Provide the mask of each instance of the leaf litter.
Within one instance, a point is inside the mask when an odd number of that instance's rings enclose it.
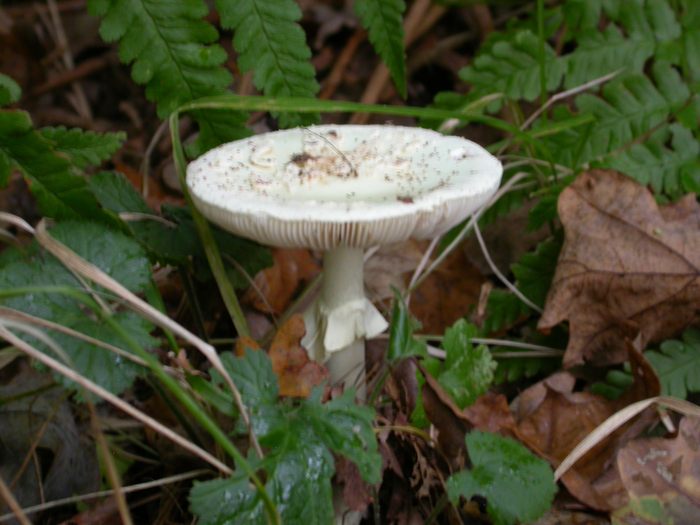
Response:
[[[352,461],[335,462],[336,478],[345,484],[345,501],[352,510],[366,510],[378,495],[387,523],[415,523],[416,516],[428,516],[451,474],[470,463],[465,437],[483,430],[517,439],[556,466],[587,433],[626,404],[659,394],[654,374],[638,354],[650,343],[680,336],[679,331],[694,320],[697,205],[691,197],[657,207],[651,193],[616,173],[591,171],[564,192],[559,206],[567,237],[540,329],[549,330],[567,320],[571,335],[565,363],[568,370],[504,396],[495,388],[465,408],[440,380],[440,370],[423,366],[422,402],[431,425],[424,434],[413,433],[410,418],[416,397],[417,384],[393,375],[392,403],[380,406],[377,430],[384,482],[377,495]],[[643,424],[631,424],[611,435],[571,469],[562,482],[579,501],[595,509],[613,508],[613,520],[623,523],[688,523],[689,509],[696,511],[693,489],[698,479],[694,446],[698,438],[698,424],[685,417],[670,438],[640,438]],[[256,366],[278,376],[277,381],[250,382],[251,398],[272,406],[274,398],[292,396],[303,404],[326,377],[322,366],[309,360],[299,341],[304,327],[294,318],[281,327],[268,352],[270,366],[263,352],[247,355],[244,349],[231,359],[255,360]],[[442,334],[457,319],[468,315],[484,278],[465,264],[462,253],[455,253],[443,270],[436,272],[413,294],[411,312],[423,321],[425,333]],[[246,297],[258,311],[283,313],[299,289],[319,271],[309,252],[281,256],[274,252],[275,266],[257,274],[271,309],[250,290]],[[143,186],[133,158],[143,157],[151,126],[139,127],[140,118],[154,119],[141,93],[119,103],[121,115],[103,113],[118,104],[102,104],[91,126],[130,130],[126,149],[112,157],[117,168],[131,178],[134,186]],[[391,297],[390,284],[404,289],[423,252],[403,246],[376,261],[381,300]],[[600,375],[583,363],[631,363],[632,384],[616,402],[592,393],[588,387]],[[30,76],[43,76],[28,58],[36,54],[16,35],[2,32],[2,65],[9,61],[20,66],[0,69],[17,71],[24,91],[31,89]],[[163,162],[170,146],[161,140],[153,159],[157,177],[147,180],[149,210],[167,210],[163,203],[183,203],[182,196],[163,187]],[[349,68],[342,96],[352,98],[364,82],[359,74],[368,56],[361,49],[361,58]],[[689,365],[697,351],[694,337],[685,332],[682,349],[662,344],[663,356],[687,355]],[[689,375],[670,368],[661,378],[665,389],[683,382],[691,393],[697,388]],[[297,443],[287,446],[291,456],[279,460],[271,471],[290,486],[280,470],[295,463],[294,453],[304,448]],[[89,75],[81,77],[88,90],[105,96],[109,83]],[[66,113],[61,107],[40,109],[42,123],[50,123]],[[453,524],[469,519],[449,509],[441,517]],[[328,53],[337,34],[319,36],[319,44]],[[685,492],[662,488],[660,478],[685,487]],[[185,373],[193,361],[186,358],[170,363]],[[184,432],[175,417],[162,417],[168,426]],[[57,86],[67,86],[60,71],[50,75]],[[310,417],[319,415],[315,397],[307,407]],[[149,410],[162,414],[170,409],[155,401]],[[332,403],[341,393],[325,391],[322,400]],[[483,73],[476,65],[470,73],[483,84]],[[557,523],[584,523],[560,514]],[[274,397],[261,391],[263,386],[275,383]],[[103,65],[118,66],[114,58],[99,57]],[[259,421],[286,425],[268,414]],[[642,334],[633,352],[628,340]],[[529,320],[521,317],[513,324],[516,330]],[[99,40],[92,30],[92,45],[80,49],[92,49]],[[331,459],[318,472],[330,473]],[[65,18],[73,7],[59,6]],[[321,21],[323,31],[339,32]],[[366,423],[367,414],[357,414],[357,420]],[[246,367],[239,367],[239,377],[246,377]],[[521,42],[526,53],[530,35]],[[626,494],[630,505],[619,508]],[[265,261],[254,264],[253,275]],[[134,391],[123,394],[133,402]],[[183,123],[186,134],[192,125]],[[316,434],[323,443],[323,431]]]

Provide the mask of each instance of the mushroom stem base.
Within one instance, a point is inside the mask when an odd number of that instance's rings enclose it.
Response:
[[[366,400],[366,391],[365,348],[365,343],[364,339],[358,339],[343,349],[332,354],[325,364],[330,372],[330,376],[329,385],[344,383],[346,391],[351,386],[356,386],[356,396],[359,402],[363,405]]]

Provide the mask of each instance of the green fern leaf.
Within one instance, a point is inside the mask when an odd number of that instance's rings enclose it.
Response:
[[[681,23],[683,30],[681,41],[682,39],[683,58],[682,62],[684,77],[688,79],[692,86],[692,90],[696,93],[700,91],[700,3],[690,0],[684,0],[684,12],[681,18]]]
[[[119,55],[123,62],[132,64],[132,77],[137,83],[146,85],[146,96],[157,104],[159,117],[165,118],[182,104],[198,98],[224,94],[232,79],[230,73],[220,66],[228,56],[221,47],[212,43],[218,39],[218,33],[214,27],[201,19],[209,10],[202,0],[180,0],[176,2],[161,2],[154,0],[89,0],[88,7],[92,14],[105,16],[100,27],[101,37],[108,42],[120,40]],[[221,112],[207,111],[192,112],[200,126],[200,140],[187,151],[198,154],[218,144],[245,137],[249,134],[243,127],[246,117],[242,112],[228,113],[225,119],[220,116]]]
[[[242,72],[254,71],[253,81],[256,87],[272,97],[313,97],[320,87],[315,79],[315,70],[308,61],[312,54],[306,43],[305,33],[297,23],[302,14],[298,6],[291,0],[217,0],[217,7],[221,15],[222,26],[235,31],[233,44],[239,54],[238,65]],[[282,113],[279,117],[281,126],[286,127],[311,123],[313,117]]]
[[[511,326],[515,324],[521,316],[527,315],[531,312],[531,308],[521,301],[518,297],[506,290],[494,289],[491,293],[488,300],[486,310],[489,314],[483,323],[482,330],[485,333],[493,333],[505,326]]]
[[[602,33],[593,27],[577,35],[577,49],[566,57],[568,61],[568,69],[564,83],[565,88],[570,89],[623,68],[625,75],[642,73],[646,61],[653,55],[660,45],[678,39],[681,34],[681,28],[667,0],[628,0],[624,2],[616,2],[615,6],[608,1],[605,6],[605,12],[620,25],[611,23]]]
[[[35,130],[30,118],[27,113],[20,111],[0,111],[0,187],[6,184],[13,169],[18,169],[25,177],[43,215],[60,220],[83,217],[95,220],[115,226],[120,225],[118,219],[101,208],[93,194],[87,189],[84,177],[76,173],[68,158],[56,154],[52,144]]]
[[[355,0],[354,9],[361,21],[362,25],[367,31],[370,40],[390,71],[395,84],[402,97],[406,98],[406,74],[405,55],[403,43],[404,33],[402,22],[402,16],[405,9],[405,4],[403,0]]]
[[[607,12],[616,7],[617,0],[567,0],[563,6],[564,18],[569,29],[573,31],[578,31],[590,29],[595,29],[599,23],[601,15],[604,9]]]
[[[528,30],[521,30],[505,39],[506,34],[500,34],[484,45],[472,65],[461,70],[459,75],[462,80],[474,85],[474,91],[481,95],[499,92],[506,94],[511,99],[533,101],[540,95],[540,83],[539,44],[538,37]],[[545,43],[545,69],[547,80],[547,89],[551,91],[559,86],[566,67],[566,61],[558,57],[551,47]],[[499,108],[501,103],[496,103],[488,108],[493,111]]]
[[[58,152],[67,154],[75,165],[82,169],[88,165],[99,166],[103,160],[107,160],[119,149],[126,136],[125,132],[113,133],[95,133],[91,131],[86,131],[76,128],[69,130],[63,126],[49,128],[38,130],[43,137],[55,143],[54,149]]]
[[[638,74],[643,71],[644,63],[654,54],[655,42],[652,36],[637,39],[625,38],[621,29],[611,23],[604,31],[593,30],[582,32],[579,36],[577,49],[566,57],[568,61],[568,68],[564,83],[565,89],[570,89],[623,68],[625,74]]]
[[[576,104],[581,112],[595,116],[595,121],[590,129],[570,129],[559,136],[545,139],[558,163],[575,169],[592,160],[603,157],[618,149],[626,147],[635,139],[650,131],[656,126],[660,126],[658,135],[664,131],[663,123],[691,97],[689,89],[671,68],[655,68],[654,74],[656,85],[646,76],[640,75],[628,76],[621,81],[604,87],[602,91],[602,98],[588,93],[576,98]],[[561,112],[555,112],[556,118],[562,118]],[[565,119],[570,117],[564,113]]]
[[[683,341],[669,340],[662,343],[659,351],[646,351],[644,355],[656,371],[660,378],[664,394],[685,399],[689,392],[700,392],[700,331],[691,328],[683,334]]]
[[[563,242],[563,236],[559,235],[553,239],[539,243],[535,251],[524,254],[519,261],[511,267],[513,273],[517,280],[517,287],[527,298],[540,307],[544,307],[545,299],[550,288],[558,258]]]
[[[650,184],[656,192],[664,192],[669,195],[676,195],[696,191],[700,186],[700,145],[690,130],[677,123],[669,127],[672,137],[669,149],[663,142],[657,139],[652,139],[642,144],[638,144],[616,157],[608,157],[603,161],[603,165],[626,174],[644,185]]]

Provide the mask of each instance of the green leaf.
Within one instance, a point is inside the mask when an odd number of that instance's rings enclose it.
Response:
[[[134,213],[153,214],[153,212],[140,195],[123,174],[113,171],[103,171],[91,176],[88,180],[88,188],[97,198],[100,204],[105,208],[117,214],[125,212]]]
[[[355,0],[354,9],[361,21],[363,27],[367,30],[370,41],[387,66],[398,90],[402,97],[406,98],[406,72],[405,55],[403,41],[405,36],[402,24],[402,18],[405,8],[404,0]]]
[[[687,102],[690,97],[689,89],[672,69],[667,67],[654,68],[655,84],[647,77],[642,75],[628,76],[618,83],[605,86],[602,91],[602,97],[589,94],[580,95],[576,100],[576,104],[581,112],[592,114],[596,119],[589,130],[569,129],[559,134],[544,138],[558,163],[573,168],[577,168],[595,159],[604,157],[611,152],[628,146],[633,140],[660,125],[655,136],[662,136],[664,129],[664,122]],[[556,118],[566,120],[571,116],[565,110],[552,113]]]
[[[481,96],[497,92],[503,93],[513,100],[535,101],[540,95],[539,41],[537,36],[528,30],[523,30],[507,36],[511,37],[506,39],[504,34],[497,35],[484,44],[470,66],[461,70],[459,75],[462,80],[474,85],[474,91]],[[562,77],[566,69],[566,61],[558,57],[552,48],[545,42],[545,68],[548,90],[554,90],[560,85]],[[494,112],[501,105],[497,103],[488,108]]]
[[[265,405],[274,405],[277,399],[279,387],[277,377],[273,371],[271,361],[262,350],[252,350],[247,348],[244,357],[236,357],[232,352],[225,352],[220,355],[224,367],[241,393],[246,404],[253,407]],[[217,370],[211,370],[212,383],[219,385],[225,385],[223,378]]]
[[[135,236],[149,252],[152,258],[160,263],[178,266],[192,267],[200,280],[204,281],[211,278],[211,274],[202,245],[190,214],[188,208],[169,205],[163,205],[162,210],[164,218],[173,223],[175,228],[158,220],[141,196],[121,174],[114,172],[103,172],[93,176],[88,180],[89,188],[97,197],[103,207],[115,213],[131,212],[149,215],[154,218],[128,222]],[[272,265],[272,258],[269,249],[251,241],[239,237],[212,226],[213,233],[222,253],[236,260],[248,274],[253,276],[263,269]],[[236,271],[228,274],[236,288],[248,288],[249,282]]]
[[[293,0],[237,0],[233,1],[217,0],[217,7],[221,15],[222,27],[234,30],[233,45],[239,54],[238,65],[242,72],[254,71],[253,83],[269,97],[313,97],[320,87],[315,79],[315,70],[309,62],[311,52],[306,43],[306,36],[302,28],[296,23],[302,16],[301,10]],[[282,127],[289,127],[309,124],[316,120],[312,117],[282,113],[279,116]]]
[[[446,483],[450,500],[457,503],[460,497],[469,498],[477,494],[487,499],[487,510],[496,525],[512,525],[518,520],[525,523],[535,520],[549,509],[557,489],[550,466],[547,462],[535,456],[522,445],[514,440],[484,432],[475,431],[466,436],[466,443],[470,459],[473,465],[471,470],[459,472],[451,476]]]
[[[439,382],[461,409],[473,404],[479,396],[485,394],[494,377],[494,371],[497,366],[485,344],[474,347],[471,343],[471,338],[478,336],[478,329],[474,325],[467,323],[465,319],[460,319],[450,328],[446,329],[444,341],[442,345],[446,352],[446,357],[443,370],[437,378]]]
[[[135,82],[146,85],[146,98],[157,103],[159,118],[165,118],[182,104],[204,97],[224,94],[232,79],[230,73],[221,66],[227,56],[224,50],[216,44],[218,33],[212,25],[201,19],[210,12],[202,0],[181,0],[177,2],[161,2],[153,0],[89,0],[88,9],[93,15],[104,16],[99,32],[106,42],[120,40],[119,55],[123,63],[132,64],[132,76]],[[243,126],[247,116],[240,112],[202,111],[192,112],[200,126],[200,137],[187,151],[197,156],[215,145],[245,137],[250,134]]]
[[[0,73],[0,106],[5,106],[18,101],[20,99],[22,92],[20,87],[12,78]]]
[[[683,341],[673,340],[666,341],[661,344],[659,351],[648,351],[643,353],[660,377],[664,395],[668,395],[684,399],[687,397],[688,392],[700,392],[700,331],[691,328],[683,334]]]
[[[251,485],[246,475],[239,468],[229,479],[219,479],[203,482],[195,481],[189,497],[191,513],[199,517],[198,523],[205,525],[238,525],[244,523],[254,525],[263,525],[267,523],[261,500],[255,489]]]
[[[394,303],[387,354],[387,360],[392,362],[398,359],[415,355],[426,356],[426,342],[416,340],[413,336],[413,330],[416,329],[416,321],[410,317],[403,298],[398,290],[394,289],[395,298]]]
[[[76,128],[69,130],[65,126],[42,128],[39,132],[43,137],[53,142],[55,151],[68,155],[73,163],[83,170],[88,165],[99,166],[102,161],[109,160],[114,153],[119,149],[126,136],[125,132],[111,133],[97,133]]]
[[[621,29],[611,23],[605,30],[601,31],[594,29],[582,32],[578,39],[578,46],[574,52],[566,56],[568,67],[564,82],[565,89],[571,89],[624,68],[624,74],[639,74],[643,72],[644,63],[653,55],[656,43],[652,35],[640,35],[636,38],[626,38]]]
[[[55,225],[50,231],[52,236],[134,292],[143,292],[150,283],[150,264],[141,247],[135,242],[122,234],[95,223],[68,221]],[[74,298],[63,294],[36,292],[2,300],[3,305],[62,325],[130,352],[131,349],[116,330],[106,322],[85,311],[85,307]],[[125,358],[94,345],[53,331],[49,335],[60,345],[78,372],[115,394],[119,394],[131,385],[135,377],[145,372],[142,367]],[[17,288],[56,285],[82,289],[82,285],[60,262],[51,255],[37,251],[29,260],[19,260],[0,268],[0,289],[7,291]],[[145,348],[156,343],[148,336],[153,326],[129,311],[113,314],[112,320],[130,335],[135,342]],[[27,336],[22,337],[29,339],[50,354],[54,354],[48,348]],[[57,379],[64,384],[75,387],[72,383],[58,374]]]
[[[268,409],[257,412],[256,418],[274,412],[272,420],[257,426],[260,443],[269,451],[260,464],[267,470],[266,489],[277,506],[283,523],[291,525],[325,525],[333,520],[332,491],[330,481],[334,471],[334,458],[332,452],[340,454],[356,463],[364,480],[373,483],[380,481],[381,462],[372,426],[374,413],[370,408],[354,405],[354,391],[349,391],[325,405],[321,403],[322,388],[315,389],[309,398],[296,407],[279,405],[273,410],[274,399],[266,398],[254,376],[258,365],[263,367],[262,375],[269,379],[271,372],[269,360],[263,351],[247,351],[244,358],[226,358],[225,366],[235,374],[234,382],[244,385],[244,398],[248,403],[247,392],[262,403],[258,407]],[[190,494],[191,509],[204,525],[248,523],[265,523],[262,503],[244,476],[235,473],[230,479],[196,483]]]
[[[119,222],[114,216],[102,210],[94,196],[87,190],[85,178],[73,172],[69,159],[55,153],[52,143],[41,136],[35,129],[27,113],[20,111],[0,110],[0,186],[6,185],[13,167],[21,171],[27,180],[31,191],[37,199],[42,214],[58,220],[82,218],[86,218],[117,226]]]
[[[484,322],[482,330],[487,333],[498,331],[501,327],[513,325],[521,316],[528,315],[531,311],[530,307],[521,301],[518,297],[506,290],[494,289],[489,296],[486,311],[490,313]]]
[[[512,271],[517,281],[517,289],[535,304],[543,308],[546,296],[550,288],[563,242],[563,235],[557,235],[557,238],[539,243],[535,251],[524,254],[518,262],[512,266]]]
[[[636,144],[616,157],[612,156],[606,157],[603,161],[603,166],[622,172],[633,178],[643,185],[650,185],[658,193],[664,192],[669,195],[676,195],[696,191],[700,186],[700,145],[690,130],[679,124],[675,123],[668,126],[672,136],[670,143],[670,148],[658,139],[653,138],[642,144]]]
[[[595,29],[599,23],[604,7],[609,8],[618,0],[567,0],[563,7],[565,20],[569,30],[578,31],[589,29]]]

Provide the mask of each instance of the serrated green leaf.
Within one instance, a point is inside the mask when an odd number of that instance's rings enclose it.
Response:
[[[232,79],[230,73],[221,66],[227,55],[221,47],[214,43],[218,38],[218,33],[212,25],[201,19],[210,11],[202,0],[184,0],[164,3],[153,0],[113,0],[108,3],[101,0],[90,0],[87,5],[91,13],[104,17],[100,27],[100,34],[108,43],[120,39],[119,56],[124,63],[132,63],[132,77],[137,83],[146,85],[146,97],[157,103],[159,117],[165,118],[182,104],[204,97],[224,94]],[[188,153],[198,155],[216,145],[248,136],[249,132],[243,126],[247,116],[243,113],[202,110],[191,113],[200,124],[200,137],[188,149]]]
[[[4,106],[16,102],[20,99],[22,92],[20,87],[12,78],[0,73],[0,106]]]
[[[374,412],[367,407],[354,405],[354,392],[350,391],[323,406],[320,401],[323,389],[318,388],[297,407],[278,405],[271,421],[257,424],[257,434],[261,444],[269,451],[260,464],[267,472],[266,490],[276,505],[283,523],[293,525],[325,525],[333,520],[332,491],[330,481],[334,471],[334,451],[356,463],[364,479],[374,483],[380,480],[381,459],[377,451],[377,444],[372,427]],[[262,504],[245,477],[237,474],[227,480],[217,480],[196,484],[190,494],[191,509],[204,525],[215,525],[244,523],[265,523]],[[247,351],[245,358],[226,358],[226,366],[236,374],[233,380],[237,382],[244,378],[243,386],[259,400],[263,399],[259,386],[252,387],[254,368],[267,361],[263,375],[268,376],[271,372],[269,361],[263,351]],[[267,398],[265,407],[272,410],[274,401]],[[254,417],[264,417],[265,411],[259,411]]]
[[[444,341],[442,345],[446,352],[446,357],[443,370],[437,378],[439,382],[461,409],[473,404],[479,396],[485,394],[494,377],[494,372],[498,364],[492,359],[489,349],[484,345],[473,346],[470,340],[478,335],[478,329],[461,318],[450,328],[446,329]]]
[[[4,186],[7,182],[12,169],[17,168],[26,178],[32,192],[37,199],[40,210],[44,215],[58,220],[86,218],[116,226],[119,222],[114,216],[102,210],[94,196],[87,190],[85,178],[72,172],[70,163],[68,159],[55,153],[52,144],[41,136],[35,129],[27,113],[20,111],[0,110],[0,186]]]
[[[267,523],[259,494],[251,485],[246,475],[237,470],[232,477],[225,479],[219,479],[203,482],[195,481],[189,496],[191,512],[199,517],[199,523],[203,525],[238,525],[243,523],[254,525],[263,525]]]
[[[153,216],[152,220],[144,217],[142,220],[130,221],[129,225],[135,236],[149,252],[153,259],[163,264],[189,267],[192,262],[192,268],[200,280],[205,281],[212,277],[202,246],[188,208],[168,205],[162,207],[163,217],[177,226],[172,227],[158,220],[141,196],[121,174],[114,172],[103,172],[93,176],[88,180],[89,188],[97,197],[103,207],[115,213],[131,212]],[[237,237],[212,225],[213,233],[221,252],[237,261],[249,275],[255,275],[261,270],[272,265],[272,258],[269,249],[251,241]],[[231,271],[229,277],[236,288],[248,288],[249,282],[236,271]]]
[[[563,235],[558,235],[557,238],[539,243],[535,252],[529,252],[523,255],[518,263],[514,264],[511,269],[517,281],[517,289],[535,304],[543,308],[546,296],[549,291],[563,242]]]
[[[405,55],[403,42],[404,38],[404,32],[402,24],[402,16],[405,10],[405,4],[403,0],[355,0],[354,9],[361,21],[362,25],[368,32],[369,39],[389,70],[396,86],[402,97],[406,98],[406,74]]]
[[[243,397],[246,404],[250,406],[272,405],[276,402],[279,390],[277,377],[273,371],[271,361],[263,351],[247,349],[244,357],[236,357],[232,352],[224,352],[220,356],[225,369],[230,375]],[[212,383],[219,385],[225,385],[223,378],[217,370],[211,370]]]
[[[102,161],[109,160],[114,153],[119,149],[126,136],[125,132],[111,133],[97,133],[74,128],[69,130],[63,126],[42,128],[39,132],[43,137],[54,143],[54,150],[68,155],[73,163],[83,170],[87,165],[99,166]]]
[[[504,93],[511,99],[533,101],[540,96],[539,38],[529,30],[522,30],[513,34],[506,40],[502,34],[483,46],[471,65],[461,70],[459,75],[462,80],[474,85],[474,91],[481,96],[496,92]],[[551,91],[559,87],[563,75],[566,70],[566,61],[558,57],[549,45],[545,43],[545,71],[547,79],[547,89]],[[501,105],[495,103],[489,106],[490,111],[495,111]]]
[[[466,443],[470,459],[473,465],[471,470],[459,472],[451,476],[446,483],[450,500],[457,503],[460,497],[468,498],[477,494],[487,499],[487,510],[496,525],[512,525],[518,520],[525,523],[536,519],[549,509],[557,489],[550,466],[547,462],[535,456],[521,444],[511,439],[484,432],[475,431],[466,436]]]
[[[122,234],[95,223],[66,221],[56,225],[50,231],[52,236],[134,292],[144,292],[150,281],[150,264],[143,251],[137,243]],[[3,305],[62,325],[130,352],[130,348],[115,329],[103,320],[87,314],[81,304],[72,297],[62,294],[37,292],[2,300]],[[123,357],[96,346],[56,332],[49,334],[63,349],[73,365],[81,374],[117,395],[130,386],[136,376],[143,373],[144,369]],[[15,288],[57,285],[83,289],[75,277],[57,260],[49,254],[37,252],[31,258],[8,264],[0,269],[0,289],[8,291]],[[145,347],[155,344],[149,335],[153,326],[129,311],[113,314],[112,320],[124,329],[136,343]],[[67,385],[76,386],[58,374],[57,379]],[[42,344],[33,341],[47,352],[53,353]]]
[[[669,195],[676,195],[694,191],[700,186],[700,145],[693,135],[691,131],[679,124],[672,124],[668,127],[672,136],[669,149],[658,139],[653,138],[642,144],[636,144],[619,155],[606,157],[603,161],[603,166],[619,171],[633,178],[643,185],[650,185],[658,193],[664,192]]]
[[[375,415],[374,411],[369,407],[356,405],[354,401],[355,395],[354,389],[350,389],[342,395],[325,404],[321,404],[322,387],[316,387],[303,405],[299,418],[308,425],[328,448],[354,462],[364,480],[369,483],[378,483],[381,479],[381,458],[378,453],[378,445],[372,426]]]
[[[103,171],[91,176],[88,180],[88,189],[95,195],[102,206],[107,209],[117,214],[125,212],[134,213],[153,214],[153,212],[140,195],[123,174],[113,171]]]
[[[254,71],[253,81],[256,87],[271,97],[313,97],[320,87],[315,79],[315,70],[309,62],[311,52],[306,43],[306,35],[297,22],[302,14],[297,4],[290,0],[241,0],[231,1],[217,0],[217,7],[221,15],[222,27],[234,30],[233,45],[239,54],[238,65],[242,72]],[[288,127],[312,124],[316,119],[310,115],[295,115],[288,113],[279,114],[281,127]]]
[[[658,374],[662,384],[663,394],[685,399],[688,393],[700,391],[700,331],[691,328],[683,334],[683,341],[673,340],[666,341],[661,344],[659,351],[648,351],[643,354]]]

